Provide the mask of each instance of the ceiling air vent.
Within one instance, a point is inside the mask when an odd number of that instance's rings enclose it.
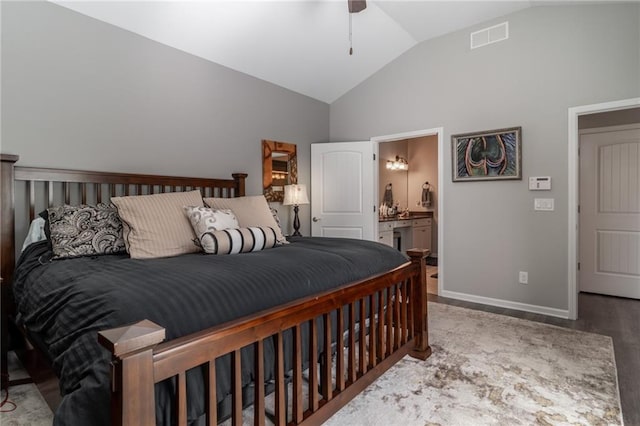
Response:
[[[504,22],[497,25],[490,27],[471,33],[470,37],[471,45],[471,49],[482,47],[494,43],[505,40],[509,38],[509,33],[508,22]]]

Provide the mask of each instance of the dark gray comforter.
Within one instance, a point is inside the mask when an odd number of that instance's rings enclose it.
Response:
[[[123,255],[115,255],[48,261],[47,243],[32,244],[22,255],[15,273],[14,289],[19,321],[43,341],[59,377],[63,400],[56,413],[54,425],[109,425],[108,363],[111,355],[97,343],[97,331],[147,319],[166,327],[167,339],[173,339],[218,324],[332,288],[388,270],[405,262],[407,258],[395,249],[376,243],[358,240],[322,238],[293,238],[291,244],[253,253],[223,256],[196,254],[152,260],[135,260]],[[156,386],[158,424],[170,422],[172,417],[169,399],[172,389],[171,382]],[[217,363],[219,380],[218,394],[221,399],[229,393],[229,376],[221,358]],[[189,406],[189,419],[194,420],[203,413],[200,398],[192,398],[195,402]],[[202,385],[201,380],[190,379],[188,386],[189,395],[197,395]],[[243,384],[250,384],[252,373],[249,361],[243,368]],[[265,359],[272,349],[265,344]]]

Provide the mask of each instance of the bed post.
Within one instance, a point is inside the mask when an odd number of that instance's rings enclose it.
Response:
[[[248,175],[249,174],[243,173],[233,173],[232,176],[234,179],[236,183],[236,190],[235,197],[240,197],[245,195],[245,180]]]
[[[413,310],[414,314],[415,346],[409,355],[423,360],[427,359],[431,354],[431,347],[429,346],[428,325],[427,285],[426,278],[426,258],[431,252],[426,249],[411,249],[406,252],[411,257],[411,263],[419,265],[419,279],[413,278],[412,288]]]
[[[155,411],[155,386],[153,360],[153,348],[165,338],[165,329],[149,320],[144,320],[131,325],[98,332],[98,341],[113,354],[111,382],[111,424],[121,426],[152,426],[156,424]]]
[[[14,187],[14,165],[19,159],[18,155],[0,154],[0,245],[0,286],[2,303],[0,317],[1,325],[1,358],[0,362],[1,388],[7,389],[9,382],[7,359],[8,347],[8,318],[11,307],[10,298],[10,289],[13,272],[15,265],[15,242]]]

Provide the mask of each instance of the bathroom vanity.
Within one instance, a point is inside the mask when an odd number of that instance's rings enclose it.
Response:
[[[391,246],[395,247],[399,250],[404,251],[411,248],[431,249],[432,233],[432,212],[418,212],[410,214],[408,218],[399,219],[397,216],[379,219],[379,242]]]

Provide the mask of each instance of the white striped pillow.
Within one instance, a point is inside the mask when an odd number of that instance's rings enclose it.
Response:
[[[206,253],[215,254],[233,254],[251,252],[275,247],[277,243],[277,233],[272,227],[249,227],[245,228],[228,229],[209,232],[197,236],[201,246]]]

